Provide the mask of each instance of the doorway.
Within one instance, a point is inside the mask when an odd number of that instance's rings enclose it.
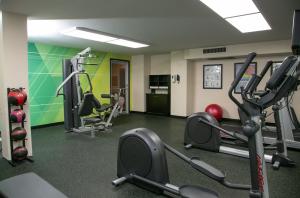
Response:
[[[118,95],[119,97],[118,101],[120,106],[120,112],[123,113],[128,114],[129,112],[129,100],[130,102],[129,95],[129,61],[125,60],[114,59],[110,59],[110,91],[112,95]],[[111,101],[114,102],[116,101]]]

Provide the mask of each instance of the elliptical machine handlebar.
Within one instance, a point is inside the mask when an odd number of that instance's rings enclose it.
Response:
[[[240,81],[247,70],[249,65],[256,56],[256,53],[254,52],[250,53],[249,53],[241,69],[240,69],[236,78],[231,85],[230,89],[229,90],[228,94],[231,100],[243,111],[244,111],[247,116],[250,116],[250,112],[245,108],[244,107],[237,99],[237,98],[233,96],[233,92],[234,90],[237,86]]]
[[[273,61],[269,60],[271,61],[268,61],[263,69],[260,74],[260,77],[264,77],[266,73],[272,65],[273,63]]]
[[[273,61],[269,60],[271,61],[268,61],[259,75],[255,75],[255,77],[252,77],[250,81],[247,85],[244,91],[249,94],[252,95],[253,95],[253,94],[261,81],[266,74],[270,67],[272,66],[273,62]]]

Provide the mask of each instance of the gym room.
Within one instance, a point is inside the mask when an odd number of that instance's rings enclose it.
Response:
[[[125,0],[87,0],[83,1],[73,0],[0,0],[0,198],[136,198],[173,197],[198,198],[300,198],[300,90],[300,0]]]

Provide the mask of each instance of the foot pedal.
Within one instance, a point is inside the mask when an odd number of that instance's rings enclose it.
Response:
[[[274,171],[275,170],[279,170],[280,164],[280,162],[279,161],[275,161],[272,166],[273,166]]]

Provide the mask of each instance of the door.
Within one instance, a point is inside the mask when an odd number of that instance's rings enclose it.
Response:
[[[123,60],[111,59],[110,62],[111,70],[110,74],[111,84],[110,86],[111,94],[115,95],[119,95],[118,100],[120,107],[120,113],[129,113],[129,61]],[[113,101],[111,102],[115,102],[117,101]]]

